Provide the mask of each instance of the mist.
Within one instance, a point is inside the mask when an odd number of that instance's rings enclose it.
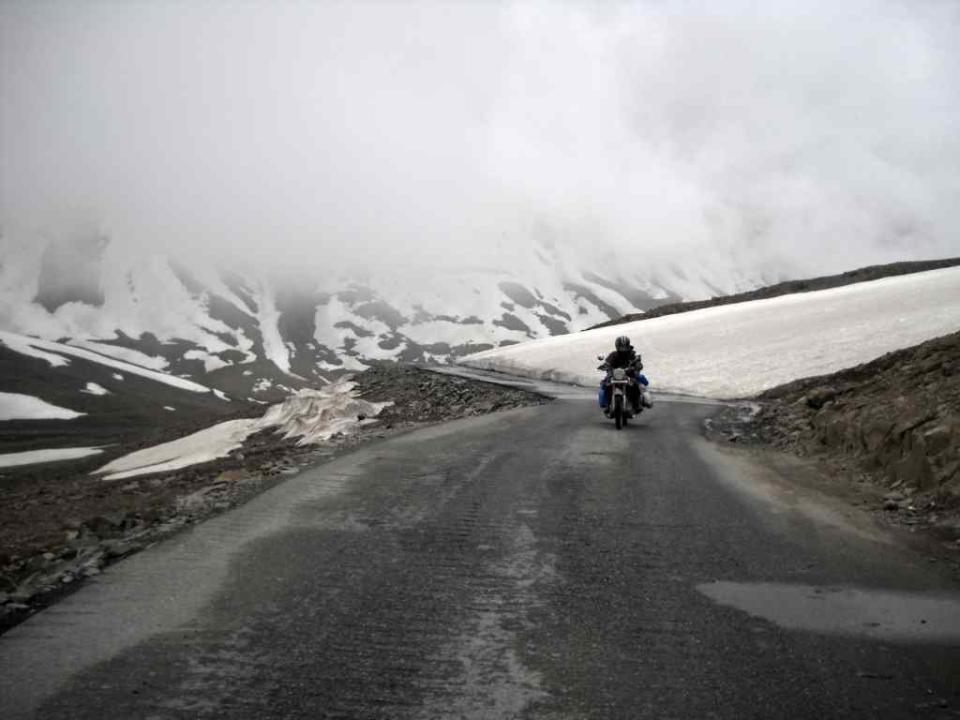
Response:
[[[646,264],[700,262],[759,268],[786,276],[836,271],[876,262],[960,254],[960,6],[952,2],[855,0],[806,2],[397,3],[9,2],[0,5],[0,222],[4,233],[41,238],[76,223],[92,224],[129,252],[189,253],[284,268],[439,267],[520,262],[533,243],[548,242],[584,264],[619,255]]]

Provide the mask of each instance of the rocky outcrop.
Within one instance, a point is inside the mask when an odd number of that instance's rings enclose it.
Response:
[[[830,376],[800,380],[769,391],[760,396],[761,406],[750,422],[758,437],[774,446],[807,455],[833,455],[855,460],[867,475],[891,488],[890,503],[910,502],[911,507],[919,507],[921,497],[940,512],[960,509],[960,332],[886,355],[871,362]]]

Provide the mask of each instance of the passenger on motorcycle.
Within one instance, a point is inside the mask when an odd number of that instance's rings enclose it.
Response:
[[[622,368],[626,370],[628,375],[636,381],[629,388],[630,397],[628,397],[633,407],[635,413],[639,413],[641,404],[649,409],[653,405],[646,388],[650,383],[642,372],[643,366],[641,358],[634,349],[628,337],[620,335],[615,342],[615,350],[607,356],[601,368],[606,369],[608,373],[601,382],[599,394],[599,403],[604,412],[609,411],[610,399],[609,372],[617,368]]]

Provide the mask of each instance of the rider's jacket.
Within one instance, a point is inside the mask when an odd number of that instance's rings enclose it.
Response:
[[[606,358],[605,363],[610,369],[623,368],[627,368],[633,365],[635,370],[641,370],[643,366],[640,358],[633,349],[625,351],[620,351],[616,350],[610,353]]]

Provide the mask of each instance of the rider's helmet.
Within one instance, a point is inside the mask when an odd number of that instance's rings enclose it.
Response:
[[[626,351],[631,348],[631,344],[630,339],[626,336],[619,336],[615,341],[615,347],[617,351]]]

